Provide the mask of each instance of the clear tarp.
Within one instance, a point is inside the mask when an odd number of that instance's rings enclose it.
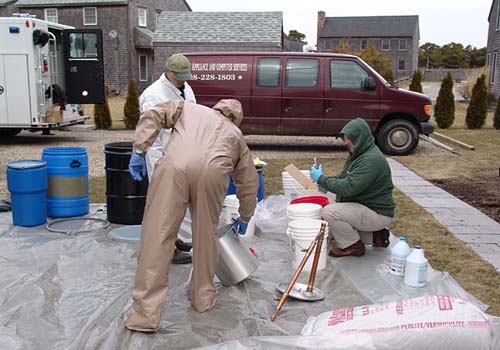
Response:
[[[318,302],[306,302],[288,299],[274,322],[270,320],[280,295],[276,290],[277,283],[289,282],[294,272],[291,266],[290,244],[284,232],[258,232],[246,242],[257,252],[259,267],[247,280],[233,287],[217,286],[217,304],[213,310],[200,314],[193,310],[187,296],[187,284],[192,265],[171,265],[169,277],[169,288],[160,330],[153,334],[130,332],[123,327],[122,315],[130,303],[136,263],[137,244],[109,239],[108,232],[119,225],[103,228],[100,221],[89,220],[85,225],[97,225],[88,232],[71,235],[47,231],[44,226],[29,228],[12,226],[11,212],[3,212],[0,216],[0,349],[65,349],[188,349],[200,347],[219,349],[267,349],[320,348],[328,340],[300,337],[301,331],[309,316],[316,316],[326,311],[345,307],[388,302],[417,296],[441,294],[462,298],[485,310],[486,306],[464,291],[447,273],[430,269],[427,287],[417,289],[405,286],[400,279],[388,275],[389,252],[385,249],[377,250],[369,248],[363,258],[328,258],[326,268],[318,272],[315,285],[326,294],[326,299]],[[90,217],[106,220],[104,205],[92,205]],[[309,275],[304,273],[297,282],[307,283]],[[497,318],[491,318],[495,325],[500,325]]]

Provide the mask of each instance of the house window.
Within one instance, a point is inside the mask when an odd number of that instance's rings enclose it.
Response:
[[[402,51],[406,51],[407,49],[407,39],[399,39],[399,50]]]
[[[53,8],[48,8],[44,10],[45,14],[45,20],[50,22],[57,23],[58,23],[58,18],[57,9]]]
[[[497,9],[496,26],[496,30],[499,30],[500,28],[500,2],[498,2]]]
[[[367,48],[368,44],[368,40],[364,39],[363,38],[360,42],[360,50],[363,50]]]
[[[491,58],[491,54],[487,54],[486,65],[487,66],[489,66],[491,62],[490,63]]]
[[[331,49],[331,41],[329,40],[325,40],[324,43],[324,49],[328,50]]]
[[[148,74],[147,59],[147,55],[139,55],[139,80],[142,81],[147,81],[148,79]]]
[[[399,60],[398,63],[398,71],[404,71],[405,69],[405,60]]]
[[[155,13],[155,22],[156,26],[158,26],[160,21],[161,11],[162,10],[157,10]]]
[[[333,47],[336,48],[340,47],[340,45],[341,41],[339,39],[335,39],[334,41],[333,39]]]
[[[381,50],[384,51],[389,51],[390,49],[390,39],[383,39],[382,42],[382,46]]]
[[[94,7],[85,7],[87,8],[83,8],[83,24],[86,25],[97,25],[97,15],[96,8]]]
[[[146,27],[147,25],[147,12],[146,8],[143,8],[139,7],[138,10],[138,25],[141,27]]]
[[[257,73],[257,86],[264,87],[278,87],[280,84],[281,60],[280,58],[258,58]]]
[[[315,87],[318,81],[319,67],[319,59],[288,59],[286,65],[286,87],[290,88],[301,87]]]
[[[492,61],[491,78],[491,83],[493,84],[495,82],[496,66],[497,53],[495,51],[492,56]]]
[[[363,82],[368,75],[366,71],[360,67],[357,63],[351,61],[331,60],[330,63],[330,84],[331,88],[344,89],[354,89],[358,90],[362,89]]]

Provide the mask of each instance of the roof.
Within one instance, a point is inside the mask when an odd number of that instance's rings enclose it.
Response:
[[[160,17],[158,26],[154,35],[154,42],[191,43],[209,42],[210,43],[276,43],[281,44],[282,36],[282,29],[283,17],[282,12],[191,12],[163,11]]]
[[[359,17],[326,17],[324,25],[318,37],[339,37],[343,38],[348,37],[412,37],[419,34],[418,27],[419,20],[417,15],[409,16],[381,16]]]
[[[488,22],[490,22],[491,16],[493,9],[494,3],[495,5],[495,0],[493,0],[491,6],[490,5],[490,10],[488,16]]]
[[[16,4],[16,6],[23,7],[53,7],[66,6],[89,5],[124,5],[128,4],[128,0],[19,0]]]
[[[0,0],[0,7],[7,6],[12,4],[16,2],[16,0]]]

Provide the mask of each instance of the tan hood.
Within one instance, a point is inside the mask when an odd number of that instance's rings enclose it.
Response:
[[[241,104],[238,100],[232,99],[222,99],[212,108],[218,111],[228,118],[238,127],[243,118],[243,113]]]

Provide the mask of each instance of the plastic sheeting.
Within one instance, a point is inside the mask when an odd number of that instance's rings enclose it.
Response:
[[[332,340],[315,337],[301,337],[300,333],[309,316],[316,316],[326,311],[351,306],[386,302],[423,295],[444,294],[464,299],[484,309],[484,305],[468,294],[446,273],[431,270],[427,287],[417,289],[406,287],[401,280],[388,275],[388,250],[368,250],[363,258],[328,259],[327,268],[318,272],[315,285],[327,295],[324,301],[309,303],[288,299],[273,323],[270,319],[279,298],[275,288],[279,282],[289,282],[293,273],[288,238],[284,233],[259,232],[246,242],[257,251],[259,266],[250,278],[236,286],[228,287],[218,286],[217,304],[213,310],[200,314],[193,310],[187,296],[187,282],[192,265],[171,265],[169,277],[170,284],[160,330],[152,335],[128,331],[123,326],[122,315],[130,303],[136,262],[137,243],[114,241],[108,238],[108,232],[117,225],[72,236],[47,231],[43,226],[28,228],[12,226],[10,213],[0,213],[0,349],[189,349],[199,347],[219,349],[280,349],[333,347]],[[101,206],[91,205],[91,217],[106,218]],[[298,281],[307,284],[308,275],[304,274]]]

